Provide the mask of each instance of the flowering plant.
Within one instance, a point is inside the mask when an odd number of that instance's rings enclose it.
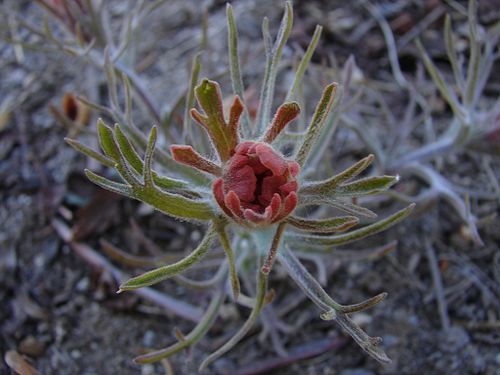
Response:
[[[376,218],[375,212],[356,204],[356,197],[377,194],[388,189],[398,180],[398,176],[372,176],[354,179],[370,165],[374,157],[370,155],[332,177],[317,181],[308,177],[313,164],[319,162],[335,130],[329,114],[339,103],[335,99],[339,86],[334,82],[326,87],[306,128],[294,133],[284,129],[300,114],[300,105],[291,99],[300,83],[321,31],[319,27],[300,65],[285,103],[280,105],[271,121],[271,114],[278,63],[292,26],[292,7],[288,1],[275,44],[271,46],[267,20],[263,27],[266,44],[266,70],[256,118],[252,122],[243,102],[243,88],[239,67],[236,29],[231,6],[227,6],[231,76],[235,95],[228,113],[224,113],[221,90],[216,82],[204,78],[193,90],[202,112],[192,108],[190,116],[206,130],[216,156],[210,157],[197,151],[198,147],[207,154],[211,153],[186,130],[184,139],[196,146],[174,144],[170,146],[171,155],[155,150],[158,136],[156,127],[152,128],[146,141],[132,125],[108,127],[101,119],[98,123],[98,134],[103,155],[74,140],[67,140],[72,146],[116,171],[121,181],[113,180],[86,170],[89,179],[105,189],[146,203],[167,215],[181,220],[208,223],[208,228],[198,246],[185,258],[173,264],[164,265],[122,282],[119,292],[150,286],[168,278],[177,277],[203,258],[213,246],[217,239],[227,256],[214,277],[204,284],[213,290],[212,301],[194,329],[187,335],[178,334],[179,341],[169,347],[136,357],[137,363],[149,363],[165,358],[199,341],[212,325],[226,296],[226,284],[230,286],[234,302],[251,308],[251,313],[241,329],[225,344],[203,361],[202,369],[232,348],[248,332],[266,306],[272,302],[274,294],[267,287],[269,274],[276,260],[322,312],[321,319],[336,321],[369,354],[383,363],[390,360],[379,345],[381,339],[369,337],[348,315],[365,309],[385,299],[386,292],[355,305],[342,305],[333,300],[302,264],[292,249],[298,248],[303,252],[326,252],[334,246],[345,244],[382,231],[400,221],[412,211],[413,204],[387,217],[346,233],[346,231],[359,223],[361,217]],[[256,273],[255,295],[251,298],[243,293],[238,274]],[[335,208],[349,215],[321,217],[302,208],[322,205]],[[152,168],[155,159],[169,169],[169,177]],[[144,147],[144,157],[136,150]],[[283,156],[284,145],[290,157]],[[247,265],[257,263],[256,269]]]

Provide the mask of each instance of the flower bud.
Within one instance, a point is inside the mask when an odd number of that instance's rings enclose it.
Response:
[[[298,184],[296,177],[299,171],[299,165],[294,161],[287,160],[268,144],[250,141],[239,143],[232,157],[227,161],[222,177],[214,181],[213,188],[215,199],[226,214],[240,223],[247,226],[263,226],[277,222],[288,216],[295,208],[297,204],[297,194]]]

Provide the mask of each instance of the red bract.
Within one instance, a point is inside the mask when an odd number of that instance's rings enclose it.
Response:
[[[286,102],[279,107],[272,121],[264,132],[260,141],[248,141],[240,142],[239,121],[244,109],[243,104],[238,96],[235,97],[229,110],[228,120],[224,117],[220,87],[216,82],[205,79],[194,91],[204,114],[195,109],[191,111],[192,117],[206,130],[219,157],[220,165],[216,161],[208,160],[194,150],[190,145],[171,145],[173,160],[218,177],[213,183],[213,191],[215,199],[225,214],[240,224],[249,227],[261,227],[281,221],[294,210],[298,202],[297,194],[298,184],[296,179],[300,168],[297,162],[286,159],[270,145],[287,125],[298,116],[300,109],[296,102]]]
[[[250,141],[246,141],[237,146],[234,154],[229,160],[221,178],[215,180],[213,187],[214,195],[218,203],[227,215],[243,224],[264,225],[277,222],[289,215],[297,205],[297,193],[298,185],[296,178],[299,171],[299,165],[294,161],[286,160],[267,144]]]

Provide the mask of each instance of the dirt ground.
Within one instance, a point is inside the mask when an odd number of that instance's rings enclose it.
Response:
[[[169,374],[168,364],[137,366],[131,360],[145,349],[163,347],[173,343],[175,326],[187,333],[194,323],[168,313],[157,304],[131,293],[116,295],[116,284],[109,270],[105,271],[66,243],[54,226],[54,220],[76,230],[78,242],[99,251],[101,239],[139,251],[141,234],[147,235],[161,250],[180,254],[198,240],[201,229],[177,223],[130,200],[108,194],[87,181],[82,171],[86,167],[97,168],[62,141],[69,132],[48,112],[48,104],[59,105],[64,92],[74,92],[95,100],[105,101],[103,77],[97,69],[59,52],[22,50],[22,59],[15,47],[0,41],[0,102],[16,103],[7,122],[0,122],[0,258],[0,374],[11,373],[3,357],[8,350],[17,350],[41,374]],[[300,327],[280,338],[291,356],[285,360],[275,352],[271,338],[260,338],[258,329],[207,370],[206,374],[298,374],[327,375],[500,374],[500,221],[496,218],[485,222],[479,227],[484,246],[476,246],[467,236],[467,230],[448,204],[438,200],[383,234],[360,243],[360,249],[398,239],[397,251],[385,257],[361,261],[328,257],[328,291],[340,301],[350,304],[387,290],[388,298],[375,308],[354,317],[370,335],[380,336],[392,363],[383,366],[367,356],[349,337],[345,337],[337,326],[319,320],[317,308],[292,287],[283,272],[271,276],[271,285],[282,298],[298,299],[300,303],[284,320],[291,326],[300,322]],[[164,107],[171,108],[189,78],[189,65],[198,43],[205,5],[208,10],[209,48],[204,61],[208,71],[219,72],[227,68],[225,2],[171,1],[149,16],[137,48],[144,57],[141,67],[151,93]],[[380,29],[363,6],[354,1],[295,1],[295,26],[283,57],[290,59],[306,47],[317,23],[326,27],[313,63],[331,65],[331,55],[341,66],[352,53],[366,78],[383,81],[391,78],[385,43]],[[275,32],[282,10],[278,2],[251,0],[234,2],[241,42],[246,84],[256,89],[260,86],[263,64],[260,22],[267,15]],[[427,48],[439,59],[439,41],[445,12],[458,12],[445,1],[435,0],[417,1],[403,0],[391,3],[396,9],[387,17],[398,41],[413,32],[437,6],[443,9],[425,28]],[[176,354],[169,360],[175,374],[195,374],[198,363],[236,331],[248,312],[226,301],[224,315],[194,349]],[[450,179],[465,184],[481,183],[485,177],[479,169],[479,157],[470,151],[450,159]],[[432,238],[443,282],[450,328],[443,330],[425,248],[425,238]],[[196,306],[206,306],[207,296],[202,292],[193,292],[173,282],[164,282],[158,289]],[[399,50],[402,70],[411,77],[417,74],[418,56],[413,40]],[[344,128],[337,137],[343,156],[367,155],[361,143],[351,142],[352,134]],[[31,1],[0,1],[33,22],[40,22],[40,11]],[[479,22],[487,26],[499,21],[498,4],[494,0],[479,1]],[[498,199],[474,199],[473,211],[479,218],[500,212]],[[485,95],[494,101],[500,90],[500,70],[497,64]],[[397,92],[387,93],[393,113],[402,114],[402,101]],[[500,158],[492,157],[490,167],[497,182],[500,176]],[[367,31],[357,36],[352,34],[352,24],[367,23]],[[282,94],[288,78],[280,75],[278,87]],[[223,80],[223,89],[227,94],[231,87]],[[312,352],[310,358],[300,360],[301,354]],[[117,1],[116,13],[125,12]],[[98,116],[93,113],[91,125]]]

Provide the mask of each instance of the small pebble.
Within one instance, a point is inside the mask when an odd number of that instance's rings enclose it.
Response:
[[[156,335],[152,330],[148,330],[144,333],[143,340],[142,339],[144,347],[149,347],[153,346],[154,340],[156,336]]]
[[[45,344],[39,341],[33,336],[29,336],[25,337],[20,343],[18,349],[21,353],[26,354],[33,357],[38,357],[42,355],[45,349]]]
[[[153,365],[149,364],[146,364],[141,366],[141,375],[153,375],[155,374],[155,370]]]
[[[76,285],[76,290],[80,292],[84,292],[88,290],[90,283],[89,278],[87,277],[83,277],[85,278],[80,279]]]

